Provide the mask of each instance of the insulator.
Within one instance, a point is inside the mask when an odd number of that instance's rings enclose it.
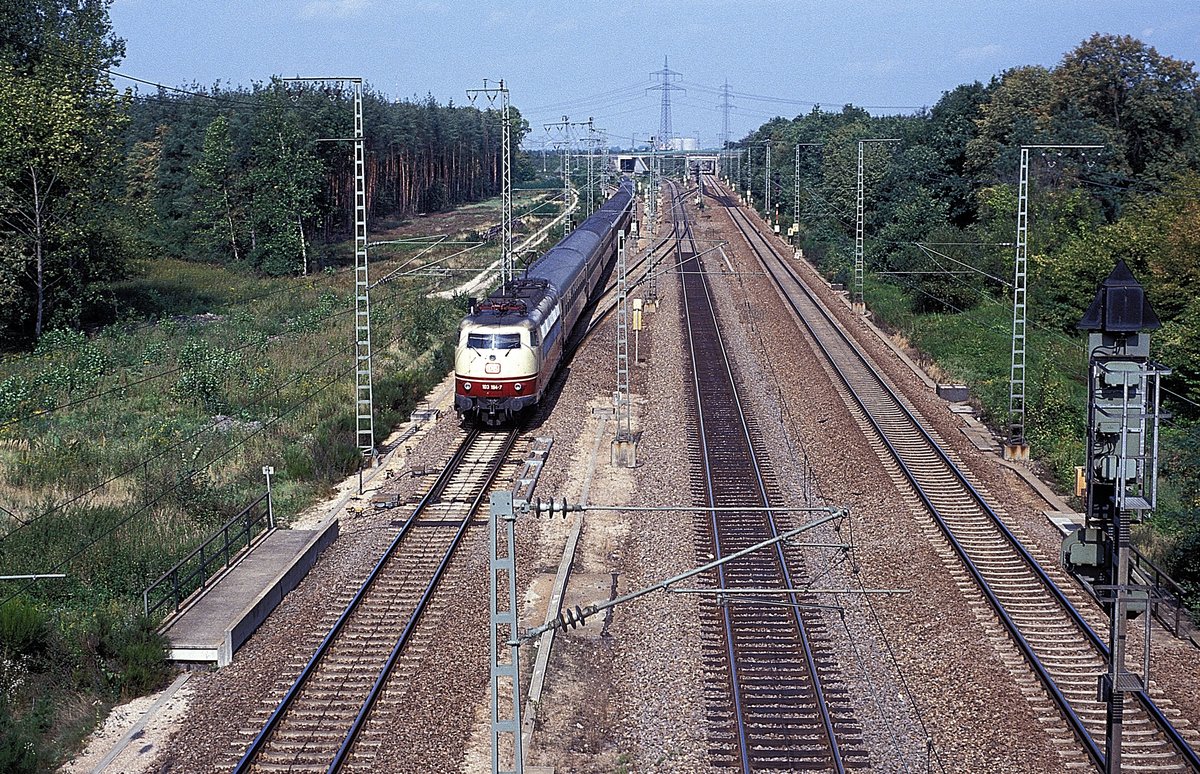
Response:
[[[587,615],[583,609],[576,605],[573,610],[568,608],[561,611],[558,618],[559,626],[562,630],[574,629],[585,624]]]
[[[565,518],[569,509],[565,498],[561,498],[557,500],[551,498],[546,500],[538,499],[536,513],[540,515],[552,516],[559,515]]]

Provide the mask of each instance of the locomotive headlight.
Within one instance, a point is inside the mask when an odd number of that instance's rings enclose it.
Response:
[[[470,391],[472,387],[472,383],[468,381],[464,381],[466,382],[463,382],[463,389],[466,391]]]
[[[522,391],[523,387],[524,386],[520,383],[518,382],[514,384],[514,390],[518,392]]]

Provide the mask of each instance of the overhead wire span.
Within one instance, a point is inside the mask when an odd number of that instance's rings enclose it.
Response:
[[[199,472],[208,468],[293,412],[336,382],[344,378],[348,370],[339,373],[302,399],[279,414],[263,423],[260,428],[244,437],[220,453],[204,465],[193,471],[162,492],[152,500],[116,522],[112,527],[83,545],[74,553],[53,565],[52,572],[63,570],[97,544],[112,535],[139,515],[148,511],[172,493],[182,487],[185,481],[189,481]],[[0,602],[0,608],[32,587],[34,583],[29,583]],[[1,542],[16,530],[0,537]]]
[[[939,265],[942,271],[936,273],[946,275],[970,290],[984,302],[993,305],[1006,305],[1005,301],[994,297],[984,291],[962,279],[961,272],[955,272],[947,270]],[[1082,351],[1087,347],[1081,340],[1074,339],[1056,328],[1049,326],[1035,319],[1030,319],[1026,322],[1036,329],[1057,338],[1062,342]],[[947,301],[906,281],[905,285],[939,302],[961,314],[965,314],[965,310],[959,309]],[[968,321],[990,330],[1001,330],[985,326],[968,319]],[[886,275],[899,276],[896,272],[881,272]],[[1009,330],[1004,328],[1005,337],[1009,335]],[[1001,281],[1008,287],[1012,287],[1011,283]]]
[[[54,505],[13,529],[0,536],[0,545],[27,527],[35,524],[55,513],[80,501],[124,477],[132,474],[150,463],[160,459],[182,446],[217,428],[221,420],[215,419],[208,422],[172,445],[165,447],[158,452],[127,467],[96,485],[65,500]],[[335,350],[333,354],[328,356],[309,369],[300,373],[280,387],[285,387],[297,382],[335,358],[348,352]],[[266,394],[246,406],[250,407],[256,405],[266,398]]]
[[[105,68],[98,71],[111,76],[154,87],[159,90],[208,100],[224,104],[232,107],[241,109],[262,110],[269,109],[269,106],[261,103],[227,97],[223,97],[202,91],[191,90],[167,85],[124,73],[115,69]]]
[[[108,389],[86,395],[80,398],[57,404],[53,408],[40,409],[32,413],[0,421],[0,429],[51,414],[67,408],[78,406],[123,390],[181,372],[186,367],[178,366],[170,369],[116,385]],[[287,292],[295,292],[298,288],[286,286],[260,295],[238,300],[233,303],[247,303],[264,299]],[[321,322],[334,319],[353,312],[353,307],[348,307],[318,318],[313,322]],[[256,339],[251,339],[229,350],[232,354],[264,343]],[[273,343],[290,336],[295,335],[298,331],[286,331],[281,333],[267,336],[266,343]],[[15,362],[20,363],[38,358],[36,351],[6,362],[7,366]],[[160,321],[139,324],[134,330],[139,330],[159,324]],[[113,375],[116,371],[106,371],[101,377]],[[395,294],[387,296],[384,300],[394,298]],[[316,289],[316,285],[309,285],[311,289]],[[346,271],[350,271],[354,267],[347,267]]]
[[[43,55],[49,59],[56,60],[88,69],[97,73],[119,78],[154,87],[161,90],[210,100],[227,104],[232,108],[262,110],[268,107],[255,102],[218,96],[198,90],[192,90],[171,86],[122,72],[115,67],[86,61],[81,57],[69,55],[61,51],[48,51]]]
[[[418,256],[414,256],[395,270],[374,282],[370,287],[373,288],[391,281],[394,279],[415,274],[416,272],[428,270],[430,267],[437,266],[456,257],[475,250],[487,244],[486,242],[475,242],[467,243],[454,243],[457,244],[468,244],[469,246],[451,254],[406,271],[403,270],[411,265],[420,255],[428,253],[433,247],[421,252]]]
[[[902,277],[896,273],[884,272],[885,275],[896,276],[904,286],[933,300],[962,316],[967,323],[983,331],[994,334],[1007,340],[1010,336],[1009,328],[996,325],[985,325],[967,315],[967,311],[943,298],[927,291],[914,283],[903,281]],[[1071,347],[1079,355],[1086,354],[1086,343],[1072,338],[1058,329],[1046,325],[1030,318],[1027,323],[1042,333],[1057,339],[1061,344]],[[992,305],[1006,305],[1005,301],[994,298],[975,287],[964,283],[966,287],[976,293],[984,303]],[[1181,401],[1200,409],[1200,402],[1194,401],[1163,386],[1162,391]],[[1168,426],[1183,426],[1170,419],[1165,419],[1161,422]],[[955,272],[939,272],[962,282]]]
[[[925,243],[919,242],[911,242],[917,247],[931,256],[938,256],[1003,285],[1010,288],[1012,287],[1012,283],[1004,279],[991,274],[963,261],[958,260],[946,254],[928,247]]]

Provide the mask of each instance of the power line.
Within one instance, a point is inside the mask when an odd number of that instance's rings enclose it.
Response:
[[[810,100],[790,98],[731,90],[730,95],[738,98],[771,103],[815,107],[825,104],[834,105],[847,105],[867,109],[922,110],[927,106],[921,105],[879,105],[857,104],[849,100]],[[723,93],[723,87],[713,87],[688,81],[682,81],[685,85],[696,90],[719,94]]]
[[[99,72],[145,85],[152,86],[160,90],[193,97],[207,99],[212,101],[246,109],[261,110],[268,109],[268,106],[258,102],[252,102],[247,100],[224,97],[211,93],[174,87],[127,74],[114,69],[97,68]],[[236,93],[242,93],[239,89]]]
[[[565,109],[592,104],[606,97],[636,92],[639,97],[644,95],[643,84],[638,83],[617,88],[586,97],[581,97],[533,106],[529,109],[531,114],[537,111],[560,112]]]

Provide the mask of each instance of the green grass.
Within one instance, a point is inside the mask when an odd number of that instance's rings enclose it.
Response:
[[[0,506],[5,525],[0,540],[0,574],[65,572],[65,579],[5,586],[0,604],[0,771],[40,771],[55,767],[113,702],[160,687],[166,680],[163,644],[140,614],[142,589],[263,490],[262,465],[275,466],[275,513],[284,524],[357,468],[354,398],[353,269],[331,271],[304,278],[261,278],[216,266],[166,259],[138,262],[128,278],[111,288],[114,308],[96,316],[120,321],[86,335],[65,330],[48,333],[33,352],[9,353],[0,360]],[[496,242],[452,261],[459,274],[397,279],[372,290],[372,333],[377,442],[445,375],[452,361],[452,334],[465,309],[461,300],[428,299],[428,292],[458,285],[467,272],[496,258]],[[371,276],[382,278],[413,259],[416,248],[374,252]],[[449,244],[417,259],[415,265],[440,261],[463,247]]]
[[[1006,303],[985,303],[964,312],[949,314],[915,314],[903,289],[868,278],[866,293],[869,307],[886,325],[903,334],[921,351],[931,357],[940,376],[967,384],[983,411],[983,417],[995,427],[1003,428],[1007,421],[1011,344],[1011,307]],[[1087,356],[1082,336],[1073,337],[1056,330],[1046,330],[1031,320],[1028,337],[1026,434],[1034,461],[1043,465],[1063,493],[1073,489],[1075,467],[1084,464],[1086,451]],[[1174,418],[1165,420],[1160,440],[1159,495],[1158,508],[1146,523],[1136,526],[1132,537],[1139,550],[1166,569],[1184,586],[1195,620],[1200,620],[1200,507],[1195,485],[1200,469],[1200,430],[1194,420]]]
[[[163,525],[186,544],[234,513],[261,488],[261,465],[273,464],[290,479],[280,490],[277,513],[293,514],[358,463],[346,434],[353,435],[352,318],[347,275],[252,281],[249,289],[223,270],[161,259],[143,267],[145,289],[196,284],[188,297],[209,296],[208,316],[175,317],[152,325],[116,325],[93,337],[64,333],[45,337],[36,352],[1,364],[0,443],[0,499],[19,522],[30,523],[5,536],[0,564],[6,572],[33,572],[56,566],[100,576],[108,569],[93,562],[94,555],[123,556],[140,570],[146,562],[134,554],[135,535],[156,533]],[[373,331],[379,427],[387,427],[411,408],[418,393],[449,364],[444,343],[462,313],[457,302],[431,300],[407,283],[395,283],[374,293]],[[126,582],[114,581],[117,596],[131,596],[143,579],[131,571]],[[123,514],[101,534],[82,525],[106,523],[107,508]],[[77,568],[71,557],[82,551],[84,560]]]
[[[937,377],[967,385],[982,411],[982,417],[996,429],[1007,427],[1011,360],[1012,307],[1000,302],[983,302],[966,312],[916,314],[903,288],[868,277],[865,292],[869,308],[888,327],[899,332],[933,361]],[[1086,363],[1082,338],[1042,328],[1032,320],[1027,330],[1026,393],[1026,434],[1033,458],[1047,468],[1061,488],[1068,491],[1074,481],[1074,467],[1084,462],[1086,431]]]

